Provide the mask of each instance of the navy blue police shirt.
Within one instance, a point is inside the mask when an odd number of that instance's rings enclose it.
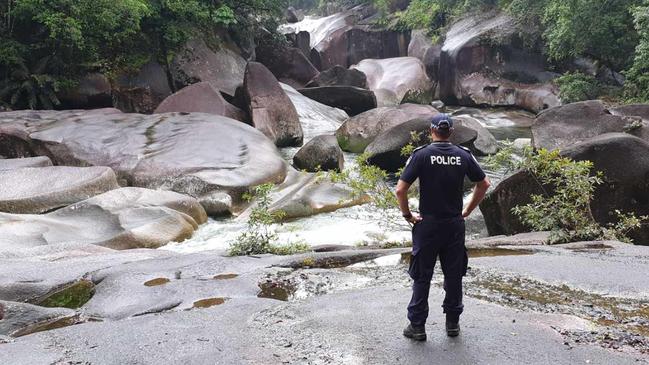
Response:
[[[420,182],[420,215],[429,216],[436,220],[448,219],[461,217],[463,206],[463,188],[465,175],[473,182],[478,182],[484,180],[486,175],[474,157],[469,150],[455,145],[449,142],[433,142],[432,144],[416,150],[408,161],[400,179],[412,185],[418,177]]]

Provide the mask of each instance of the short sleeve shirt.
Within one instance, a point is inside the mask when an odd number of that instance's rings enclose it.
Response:
[[[420,184],[420,213],[425,216],[430,216],[434,219],[441,220],[462,217],[464,177],[468,177],[473,182],[478,182],[484,180],[486,176],[483,170],[469,150],[456,146],[449,142],[434,142],[426,147],[416,151],[409,160],[400,179],[410,184],[419,178]]]

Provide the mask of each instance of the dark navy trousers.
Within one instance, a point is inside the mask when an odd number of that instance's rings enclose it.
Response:
[[[462,279],[467,270],[468,258],[465,246],[465,223],[461,217],[453,219],[439,220],[424,216],[422,221],[414,225],[412,232],[413,238],[413,250],[409,270],[410,277],[414,280],[412,297],[408,309],[408,317],[412,324],[418,326],[423,326],[426,322],[429,312],[428,300],[430,287],[434,269],[437,260],[439,256],[444,277],[444,288],[446,293],[443,305],[444,313],[459,317],[463,310],[462,293]]]

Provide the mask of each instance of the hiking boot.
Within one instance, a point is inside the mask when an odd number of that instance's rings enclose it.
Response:
[[[446,327],[447,335],[450,337],[457,337],[460,333],[460,329],[459,320],[455,321],[447,319],[446,322]]]
[[[403,330],[403,335],[408,338],[412,339],[416,341],[426,341],[427,337],[425,330],[425,326],[414,326],[410,324]]]

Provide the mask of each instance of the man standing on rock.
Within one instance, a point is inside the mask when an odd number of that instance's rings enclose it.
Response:
[[[429,313],[428,300],[430,286],[436,261],[439,256],[444,277],[446,295],[443,304],[446,315],[446,328],[448,336],[456,337],[460,333],[459,318],[463,310],[462,297],[462,279],[466,272],[468,260],[465,244],[465,225],[464,218],[468,217],[483,199],[490,185],[489,180],[476,160],[468,149],[454,145],[449,140],[453,132],[453,120],[448,114],[438,114],[431,119],[431,134],[433,142],[427,146],[417,149],[409,160],[397,186],[396,192],[403,217],[412,224],[413,248],[409,274],[414,281],[412,298],[408,307],[408,316],[410,323],[403,332],[404,336],[415,340],[426,341],[425,324]],[[411,213],[408,203],[408,191],[415,179],[419,179],[420,189],[420,215]],[[476,184],[470,203],[463,209],[463,188],[465,175]]]

